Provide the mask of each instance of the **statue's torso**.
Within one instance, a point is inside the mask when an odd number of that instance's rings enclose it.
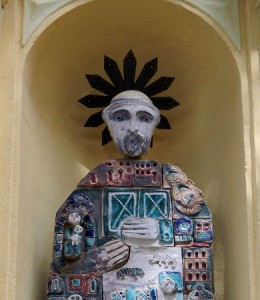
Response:
[[[48,284],[49,300],[77,299],[105,299],[114,300],[157,299],[161,300],[166,299],[213,299],[214,290],[213,275],[212,240],[212,216],[204,201],[202,192],[186,176],[180,169],[169,164],[163,164],[156,161],[124,160],[112,160],[104,163],[95,168],[83,179],[58,211],[56,217],[52,271]],[[67,222],[68,213],[76,211],[82,216],[79,226],[72,225]],[[120,241],[120,248],[116,247],[116,241]],[[126,260],[125,257],[126,247],[129,252]],[[104,245],[109,245],[105,252]]]

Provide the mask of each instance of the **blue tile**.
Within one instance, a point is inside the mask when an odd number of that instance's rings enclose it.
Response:
[[[173,241],[173,225],[171,220],[161,220],[159,221],[160,233],[160,241],[162,241],[166,243],[172,243]]]

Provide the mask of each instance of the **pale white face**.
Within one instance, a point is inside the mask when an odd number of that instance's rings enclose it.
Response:
[[[111,134],[116,144],[117,148],[120,152],[125,154],[131,157],[137,157],[141,155],[146,153],[149,148],[156,121],[153,115],[153,111],[149,108],[144,106],[136,106],[129,104],[121,108],[111,112],[109,117],[110,119],[108,125]]]
[[[79,225],[76,225],[73,229],[74,232],[78,234],[82,233],[83,231],[83,227]]]
[[[172,294],[176,292],[178,287],[177,286],[176,282],[172,279],[168,277],[167,277],[160,283],[160,287],[162,291],[166,294]]]
[[[77,213],[70,213],[68,217],[68,223],[74,226],[79,224],[81,220],[81,218],[79,214]]]
[[[150,145],[154,129],[157,125],[159,120],[159,113],[144,103],[135,103],[134,99],[133,102],[129,101],[130,102],[115,107],[111,107],[104,118],[104,119],[108,126],[111,135],[115,143],[116,147],[119,152],[124,154],[130,157],[138,157],[144,154],[146,154]]]

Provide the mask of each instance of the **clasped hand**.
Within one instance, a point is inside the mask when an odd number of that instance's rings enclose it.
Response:
[[[123,224],[121,226],[121,236],[126,239],[128,238],[149,239],[155,240],[157,239],[159,234],[158,225],[158,220],[151,218],[146,217],[148,218],[126,218],[123,220]]]

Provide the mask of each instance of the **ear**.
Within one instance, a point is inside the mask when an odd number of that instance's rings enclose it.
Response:
[[[102,112],[102,118],[105,123],[107,123],[108,119],[108,107],[106,107]]]

